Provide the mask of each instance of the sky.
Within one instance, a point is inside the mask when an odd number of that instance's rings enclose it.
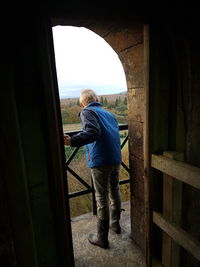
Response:
[[[60,98],[79,97],[81,90],[88,88],[92,89],[99,95],[103,95],[117,93],[127,91],[127,87],[125,75],[123,67],[119,58],[115,51],[111,47],[104,39],[95,33],[83,27],[61,26],[55,26],[53,29],[53,33],[55,57],[59,92]]]

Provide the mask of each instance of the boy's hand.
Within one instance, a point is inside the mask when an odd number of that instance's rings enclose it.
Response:
[[[71,145],[71,137],[70,136],[65,134],[64,137],[64,145],[69,146]]]

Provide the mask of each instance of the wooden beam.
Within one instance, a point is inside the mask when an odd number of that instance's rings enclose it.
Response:
[[[198,168],[187,163],[182,162],[175,160],[170,159],[166,157],[165,156],[152,154],[151,162],[151,166],[156,169],[173,177],[198,189],[200,189],[200,168]]]
[[[177,225],[173,223],[171,223],[158,212],[153,211],[153,222],[158,226],[173,239],[180,245],[193,255],[194,257],[200,261],[200,242],[195,239],[185,231]]]
[[[163,215],[171,221],[171,220],[179,225],[180,225],[181,221],[181,216],[180,216],[182,208],[182,185],[183,183],[176,179],[168,175],[163,173]],[[163,235],[162,244],[162,262],[165,267],[174,267],[179,266],[180,252],[180,246],[164,232],[161,234]],[[184,159],[184,155],[185,154],[174,151],[164,151],[162,156],[166,156],[168,158],[175,160],[183,161]]]

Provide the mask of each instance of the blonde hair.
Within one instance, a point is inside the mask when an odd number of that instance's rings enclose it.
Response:
[[[89,89],[85,89],[81,92],[80,96],[79,101],[86,106],[90,103],[94,102],[98,102],[98,98],[96,94],[93,90]]]

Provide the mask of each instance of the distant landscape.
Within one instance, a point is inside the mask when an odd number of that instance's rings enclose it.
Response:
[[[118,94],[103,95],[99,96],[99,102],[104,106],[102,107],[109,111],[115,115],[119,123],[127,123],[127,92],[123,92]],[[80,118],[79,120],[78,114],[81,110],[81,108],[79,102],[79,98],[62,98],[64,99],[60,99],[61,112],[64,131],[70,131],[72,126],[68,124],[75,124],[80,123]],[[80,127],[80,124],[76,126]],[[73,129],[71,130],[76,130],[77,129]]]
[[[78,114],[81,110],[79,102],[79,98],[66,98],[60,100],[61,113],[62,117],[63,131],[66,132],[81,130],[81,124],[79,119]],[[127,92],[123,92],[118,94],[102,95],[99,96],[99,101],[104,108],[115,115],[119,123],[127,124]],[[88,212],[91,212],[92,206],[92,198],[91,194],[86,195],[70,199],[70,205],[71,217],[75,217]],[[90,171],[86,164],[84,149],[82,146],[79,151],[75,157],[70,164],[70,168],[74,170],[81,177],[91,185],[91,178]],[[67,173],[69,192],[74,192],[79,191],[85,189],[83,185],[78,182],[70,173]],[[120,185],[120,189],[122,201],[126,201],[130,199],[130,188],[129,184]],[[128,144],[126,144],[122,151],[122,155],[123,161],[128,167],[129,163]],[[127,171],[121,166],[121,171],[120,180],[127,179],[128,175]],[[66,160],[72,152],[73,148],[65,146],[65,150]],[[120,131],[121,143],[129,132],[126,130],[121,132]]]

